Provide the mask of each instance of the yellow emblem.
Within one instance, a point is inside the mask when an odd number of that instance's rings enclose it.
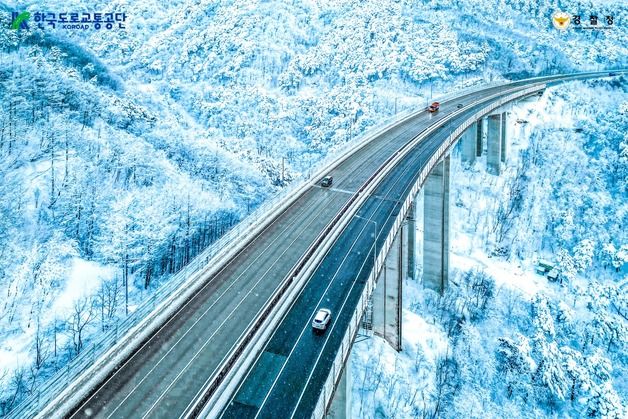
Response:
[[[570,15],[564,12],[558,11],[559,12],[555,12],[552,16],[552,22],[555,28],[561,30],[566,30],[569,26],[571,19]]]

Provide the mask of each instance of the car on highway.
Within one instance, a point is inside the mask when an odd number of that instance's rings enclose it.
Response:
[[[427,110],[432,113],[435,112],[436,112],[439,110],[440,104],[439,102],[433,102],[428,108]]]
[[[324,187],[329,187],[332,185],[333,181],[333,177],[331,176],[326,176],[322,179],[321,186]]]
[[[325,331],[327,328],[331,320],[331,310],[324,308],[320,308],[316,314],[312,323],[312,328],[313,326],[314,331]]]
[[[609,76],[615,76],[618,74],[614,72],[609,72]]]
[[[457,109],[461,109],[464,105],[460,103],[458,104],[457,105]]]

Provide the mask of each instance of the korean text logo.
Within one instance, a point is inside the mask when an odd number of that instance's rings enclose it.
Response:
[[[87,30],[91,29],[98,30],[126,29],[125,23],[127,19],[126,13],[122,12],[101,13],[97,12],[92,13],[84,12],[36,12],[32,14],[28,12],[12,12],[13,17],[11,27],[14,29],[28,29],[27,20],[32,18],[31,22],[35,23],[39,29]]]

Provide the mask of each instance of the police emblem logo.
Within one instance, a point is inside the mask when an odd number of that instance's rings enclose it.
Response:
[[[555,28],[560,30],[564,30],[568,28],[569,25],[571,20],[570,15],[564,12],[558,11],[552,15],[552,22]]]

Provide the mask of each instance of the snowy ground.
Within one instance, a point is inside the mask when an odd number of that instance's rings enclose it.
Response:
[[[41,11],[39,1],[0,1],[0,42],[3,46],[0,63],[0,149],[0,287],[8,293],[0,309],[0,413],[7,410],[81,350],[75,326],[82,330],[84,343],[90,343],[104,328],[102,309],[110,309],[111,321],[124,319],[122,276],[129,271],[130,312],[143,302],[193,255],[287,183],[304,173],[335,146],[345,143],[399,111],[424,104],[437,94],[487,82],[555,72],[626,66],[626,26],[618,24],[611,30],[558,32],[547,22],[555,4],[513,0],[496,2],[473,0],[439,1],[351,0],[296,2],[250,0],[245,6],[232,0],[118,1],[47,0],[48,11],[127,12],[127,30],[95,31],[44,30],[40,39],[10,28],[10,9]],[[605,0],[599,12],[626,14],[622,0]],[[90,301],[80,298],[84,288],[77,275],[85,280]],[[579,2],[560,2],[566,10],[577,10]],[[475,248],[473,242],[459,239],[457,245]],[[577,122],[581,115],[569,114]]]
[[[473,167],[462,167],[457,150],[452,160],[450,281],[458,282],[443,300],[414,281],[405,281],[404,286],[403,352],[397,353],[380,338],[374,337],[356,342],[352,353],[353,417],[524,417],[557,414],[573,417],[583,416],[625,418],[627,379],[625,365],[627,319],[615,316],[609,324],[619,324],[616,342],[590,350],[577,337],[581,330],[595,330],[602,325],[586,322],[599,315],[591,308],[593,292],[589,294],[583,290],[595,288],[599,281],[615,291],[627,278],[625,269],[615,274],[607,269],[585,269],[563,286],[551,282],[534,271],[535,262],[540,258],[557,261],[549,246],[543,247],[538,234],[525,234],[522,230],[533,229],[536,225],[516,225],[513,237],[528,237],[528,245],[515,247],[509,257],[493,255],[496,245],[492,230],[500,203],[508,200],[508,194],[522,162],[522,152],[530,148],[535,130],[553,127],[557,131],[591,118],[591,112],[576,109],[557,93],[560,89],[553,89],[540,98],[510,108],[508,131],[510,142],[507,171],[498,178],[485,173],[486,157],[478,159]],[[516,339],[529,330],[538,330],[546,327],[547,339],[530,338],[530,366],[544,377],[522,371],[520,380],[523,391],[514,385],[513,395],[503,391],[508,378],[497,360],[498,340],[503,337]],[[456,318],[457,306],[473,290],[464,284],[464,274],[473,270],[483,272],[494,281],[494,290],[485,310],[475,316],[466,312]],[[610,109],[626,103],[626,95],[619,90],[602,99]],[[606,356],[615,367],[608,377],[597,378],[595,370],[606,363],[598,358]],[[604,93],[604,88],[591,88],[570,84],[584,95]],[[540,212],[534,201],[527,209],[536,217],[549,218],[549,214]],[[626,232],[614,238],[621,244],[626,244]],[[563,345],[560,356],[552,352],[555,344]],[[554,360],[558,363],[552,375],[546,371]],[[614,204],[618,211],[626,202],[620,198]],[[517,398],[517,391],[527,394],[522,400]],[[580,376],[572,371],[581,366]],[[457,322],[452,328],[451,313]],[[565,151],[571,147],[566,137]],[[569,395],[570,384],[576,389]],[[455,176],[471,172],[472,176]]]

